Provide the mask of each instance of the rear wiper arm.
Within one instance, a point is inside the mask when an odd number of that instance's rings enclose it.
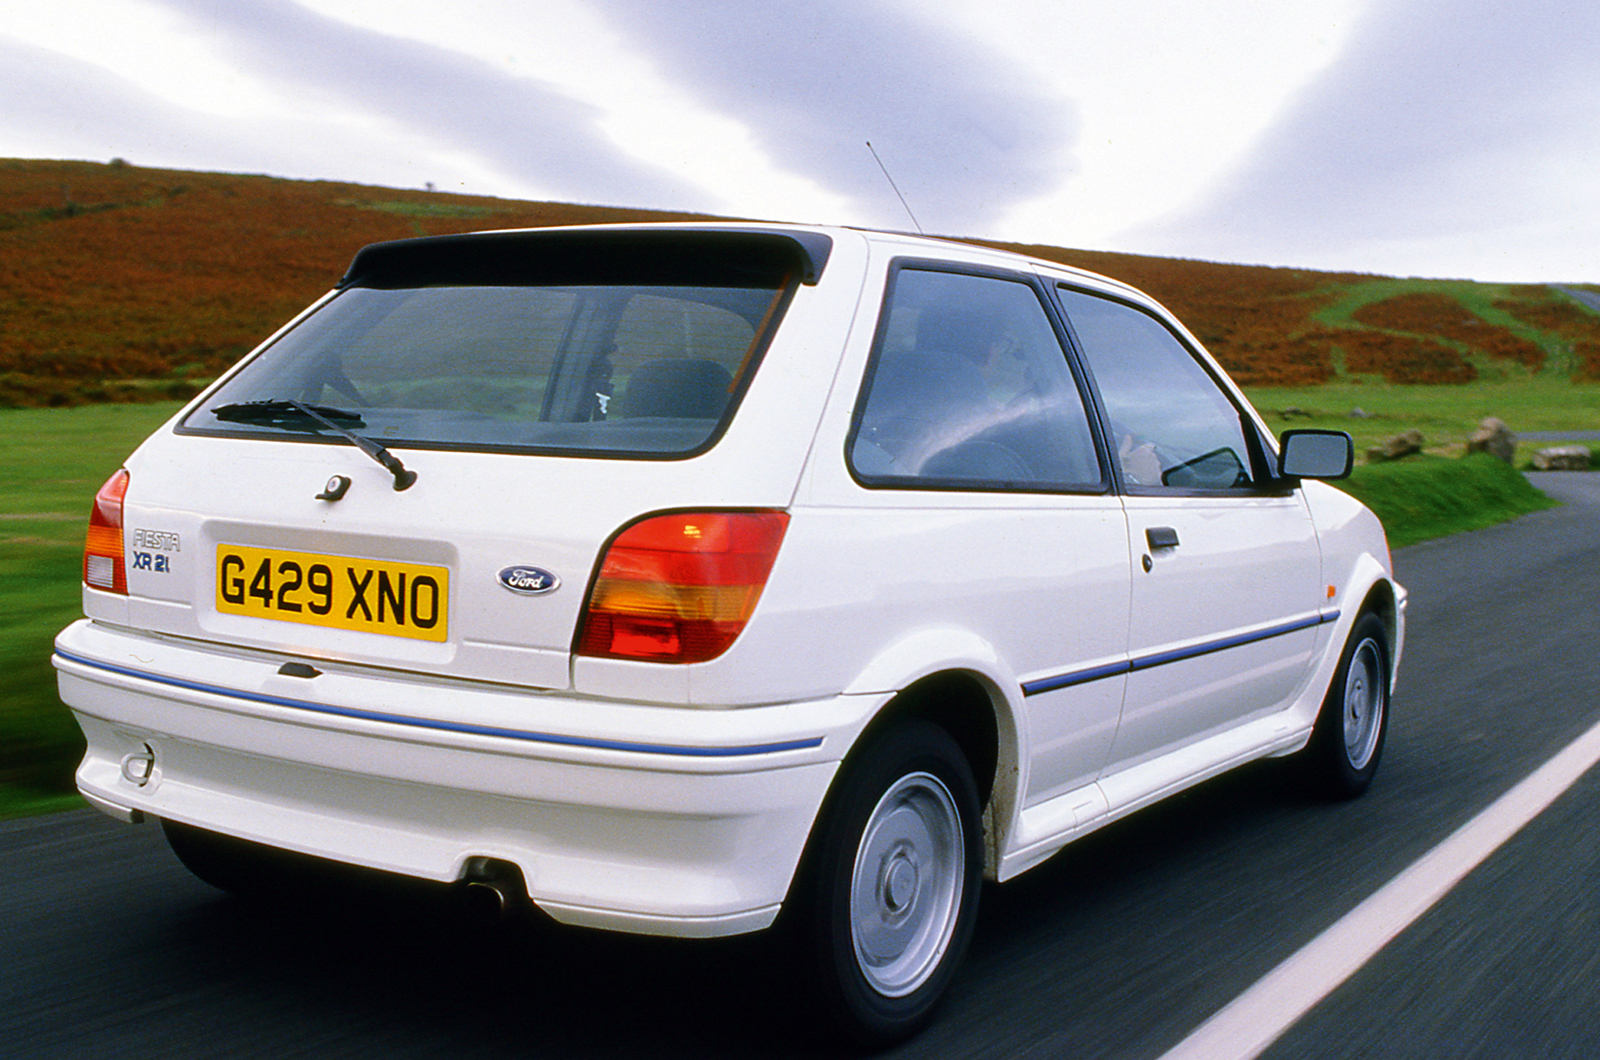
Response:
[[[418,474],[405,468],[401,461],[383,446],[339,424],[314,407],[288,398],[285,403],[324,426],[342,435],[393,475],[395,491],[403,491],[415,483]],[[338,413],[341,411],[328,408],[327,412]],[[357,423],[361,423],[359,416],[353,417]],[[343,413],[345,417],[352,418],[351,414]]]
[[[366,425],[357,413],[327,406],[307,404],[293,399],[280,399],[227,404],[211,409],[212,414],[220,421],[280,427],[300,424],[308,419],[345,437],[394,476],[394,490],[399,491],[409,488],[417,479],[416,473],[408,469],[384,447],[352,430]]]

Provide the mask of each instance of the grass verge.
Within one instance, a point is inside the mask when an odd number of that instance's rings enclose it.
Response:
[[[1482,453],[1457,459],[1420,456],[1397,462],[1357,466],[1350,479],[1336,484],[1366,504],[1384,521],[1391,549],[1463,531],[1482,528],[1558,504],[1507,463]]]

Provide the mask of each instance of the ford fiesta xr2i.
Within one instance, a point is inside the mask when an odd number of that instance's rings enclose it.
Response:
[[[1114,280],[1010,253],[901,235],[791,226],[651,225],[493,232],[382,243],[360,250],[338,287],[273,336],[142,444],[95,497],[84,562],[84,618],[56,639],[60,689],[88,738],[76,783],[89,802],[122,820],[158,819],[178,857],[206,881],[236,890],[274,848],[497,893],[567,924],[671,936],[724,936],[786,925],[807,983],[846,1034],[882,1045],[925,1024],[967,947],[982,881],[1011,879],[1089,831],[1246,761],[1293,755],[1298,773],[1335,798],[1361,794],[1380,761],[1406,609],[1378,519],[1326,480],[1349,473],[1353,446],[1343,432],[1289,431],[1277,440],[1197,340],[1152,299]]]

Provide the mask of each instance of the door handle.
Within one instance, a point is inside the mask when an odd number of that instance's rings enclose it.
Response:
[[[1179,538],[1176,530],[1171,527],[1150,527],[1145,530],[1145,535],[1148,546],[1152,551],[1167,548],[1175,548],[1179,546]]]

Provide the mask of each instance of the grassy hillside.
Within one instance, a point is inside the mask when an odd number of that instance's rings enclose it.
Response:
[[[381,240],[491,228],[690,217],[558,204],[527,203],[342,184],[70,162],[0,160],[0,406],[62,405],[188,396],[335,283],[359,246]]]
[[[691,215],[496,199],[335,183],[140,168],[125,164],[0,160],[0,406],[58,405],[181,397],[217,373],[335,282],[357,248],[372,241],[479,229],[647,219],[689,219]],[[1018,249],[1116,276],[1145,289],[1177,312],[1242,384],[1252,387],[1518,382],[1536,377],[1566,383],[1600,380],[1600,316],[1551,287],[1418,280],[1210,263],[1030,246]]]
[[[1018,248],[1037,256],[1103,272],[1145,290],[1173,310],[1241,384],[1248,387],[1303,387],[1330,383],[1427,385],[1514,381],[1545,373],[1572,382],[1600,381],[1600,316],[1562,291],[1545,285],[1488,284],[1463,281],[1389,278],[1371,275],[1238,265],[1028,246]]]

